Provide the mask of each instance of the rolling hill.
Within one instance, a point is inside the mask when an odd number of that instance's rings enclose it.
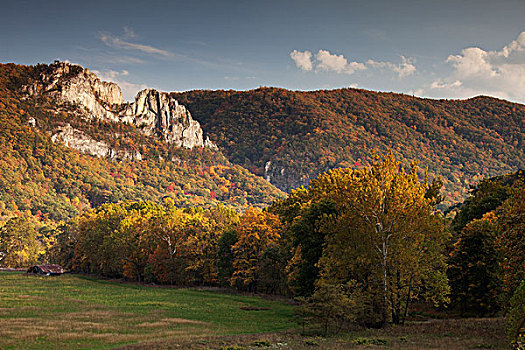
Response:
[[[362,167],[368,164],[372,150],[384,152],[390,149],[406,164],[416,161],[433,176],[438,175],[442,177],[447,192],[446,205],[462,201],[470,185],[484,178],[511,172],[525,167],[525,105],[482,96],[466,100],[440,100],[424,99],[400,94],[375,92],[356,89],[327,90],[303,92],[272,88],[260,88],[252,91],[189,91],[172,95],[188,108],[210,137],[220,148],[231,162],[238,164],[263,177],[284,191],[306,184],[320,173],[334,167]]]

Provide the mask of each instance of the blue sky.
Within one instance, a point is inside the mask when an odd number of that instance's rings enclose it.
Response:
[[[128,100],[141,88],[151,87],[167,91],[181,91],[193,89],[230,89],[243,90],[266,86],[305,90],[356,87],[380,91],[393,91],[435,98],[463,98],[484,94],[525,103],[525,0],[486,0],[316,1],[198,1],[51,1],[18,0],[3,4],[0,14],[0,63],[13,62],[23,64],[49,63],[56,59],[78,63],[96,72],[103,78],[120,84]]]

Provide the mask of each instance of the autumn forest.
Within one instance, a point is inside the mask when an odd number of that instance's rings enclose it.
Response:
[[[428,100],[405,95],[350,89],[299,92],[267,87],[249,91],[193,91],[170,94],[188,109],[219,149],[177,147],[145,134],[132,124],[86,117],[77,105],[58,104],[44,95],[27,97],[23,89],[49,69],[47,65],[25,66],[2,63],[0,75],[0,267],[22,268],[39,263],[59,264],[70,272],[135,282],[144,285],[219,288],[235,293],[279,296],[293,302],[296,324],[325,337],[355,328],[378,329],[410,322],[419,308],[447,317],[505,317],[506,342],[523,346],[525,338],[525,171],[525,105],[484,97],[462,100]],[[52,140],[53,132],[68,125],[124,154],[140,152],[141,159],[95,157]]]

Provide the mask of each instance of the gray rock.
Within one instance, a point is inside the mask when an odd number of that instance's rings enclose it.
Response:
[[[203,139],[203,132],[198,122],[193,119],[189,111],[168,93],[149,89],[142,90],[136,95],[134,103],[123,103],[121,89],[117,84],[102,81],[87,69],[80,66],[64,62],[55,61],[46,72],[42,73],[39,80],[33,84],[22,88],[29,96],[45,96],[61,104],[73,104],[80,107],[85,117],[117,122],[123,122],[133,124],[146,135],[154,136],[177,147],[191,148],[196,147],[205,147],[217,151],[217,146],[207,138]],[[105,153],[101,149],[92,152],[97,153]],[[78,143],[71,141],[71,144],[81,147]]]
[[[203,139],[203,132],[198,122],[192,118],[188,110],[171,96],[167,93],[158,91],[153,89],[146,89],[139,92],[135,98],[135,102],[126,106],[121,115],[122,120],[138,127],[147,135],[154,135],[167,142],[179,147],[189,148],[206,146]],[[217,147],[209,141],[206,145],[210,148]]]
[[[59,103],[68,103],[80,106],[89,116],[105,120],[120,121],[114,110],[122,104],[122,95],[120,87],[116,84],[102,81],[94,74],[88,70],[76,65],[72,65],[68,63],[56,61],[54,64],[50,65],[51,71],[42,73],[40,81],[25,89],[31,95],[43,95]]]
[[[110,147],[107,143],[100,141],[96,141],[84,133],[78,130],[73,128],[70,124],[66,124],[66,126],[62,127],[59,131],[51,136],[51,140],[54,142],[58,142],[62,143],[68,147],[75,149],[83,153],[99,157],[107,157],[119,160],[132,160],[134,159],[141,160],[142,156],[139,151],[131,152],[123,149],[115,150]]]

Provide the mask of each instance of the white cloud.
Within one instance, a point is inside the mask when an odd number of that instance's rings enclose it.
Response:
[[[508,45],[503,48],[498,54],[506,58],[508,58],[512,53],[525,51],[525,31],[519,34],[517,39],[513,41]]]
[[[141,64],[145,62],[144,60],[135,57],[125,56],[117,56],[105,55],[100,58],[105,62],[109,63],[124,64]]]
[[[338,73],[343,73],[352,74],[359,70],[365,70],[366,66],[362,63],[356,62],[352,62],[348,63],[347,59],[342,55],[332,54],[326,50],[319,50],[316,55],[317,65],[316,70],[334,71]]]
[[[128,101],[133,101],[135,96],[137,92],[148,87],[143,84],[135,84],[123,79],[123,77],[129,76],[129,72],[126,70],[119,71],[110,70],[102,72],[97,70],[91,71],[98,76],[101,80],[114,82],[120,86],[122,93],[124,99]]]
[[[455,69],[455,73],[458,77],[463,78],[475,76],[496,76],[496,72],[488,61],[488,53],[480,48],[473,47],[471,48],[467,48],[462,50],[461,54],[457,55],[450,55],[447,60],[447,62],[452,63]]]
[[[469,97],[482,94],[519,101],[525,101],[525,31],[518,35],[517,39],[511,42],[498,51],[485,50],[478,47],[471,47],[463,49],[460,53],[451,55],[447,58],[446,63],[451,65],[452,71],[448,76],[436,80],[424,89],[425,93],[448,97]]]
[[[123,27],[124,34],[121,36],[116,36],[106,32],[101,32],[98,34],[101,41],[107,46],[116,49],[127,50],[133,53],[138,53],[147,54],[151,56],[155,56],[171,60],[179,60],[186,61],[210,67],[225,68],[231,68],[231,63],[226,64],[221,62],[215,57],[210,61],[205,60],[179,53],[175,53],[152,46],[135,42],[133,39],[138,37],[138,36],[131,27]],[[119,51],[119,56],[110,55],[106,60],[112,63],[144,63],[145,61],[139,58],[122,55],[122,51]]]
[[[319,50],[313,60],[311,51],[301,51],[295,50],[290,53],[290,56],[295,63],[297,67],[304,71],[310,71],[315,69],[316,72],[320,71],[324,71],[349,74],[353,74],[358,71],[366,70],[370,68],[383,69],[389,69],[396,73],[400,79],[415,73],[416,69],[412,59],[401,56],[402,61],[399,65],[391,62],[384,62],[372,60],[371,59],[363,63],[355,61],[348,62],[348,59],[341,54],[334,54],[327,50]]]
[[[399,78],[403,78],[410,75],[414,74],[416,72],[416,68],[414,64],[412,59],[407,59],[406,57],[402,56],[401,55],[402,63],[398,65],[394,65],[393,70],[398,73]]]
[[[311,58],[312,58],[312,54],[310,51],[306,51],[302,52],[297,50],[295,50],[290,53],[290,58],[294,61],[297,67],[298,68],[305,71],[311,71],[313,68],[313,64]]]
[[[346,58],[342,55],[332,54],[328,51],[324,50],[320,50],[316,55],[317,65],[317,70],[334,71],[340,73],[346,70],[348,63]]]
[[[123,49],[139,51],[145,53],[150,54],[167,57],[171,57],[175,55],[168,51],[164,50],[148,45],[131,42],[115,36],[111,35],[107,33],[100,33],[100,38],[103,43],[110,47]]]

